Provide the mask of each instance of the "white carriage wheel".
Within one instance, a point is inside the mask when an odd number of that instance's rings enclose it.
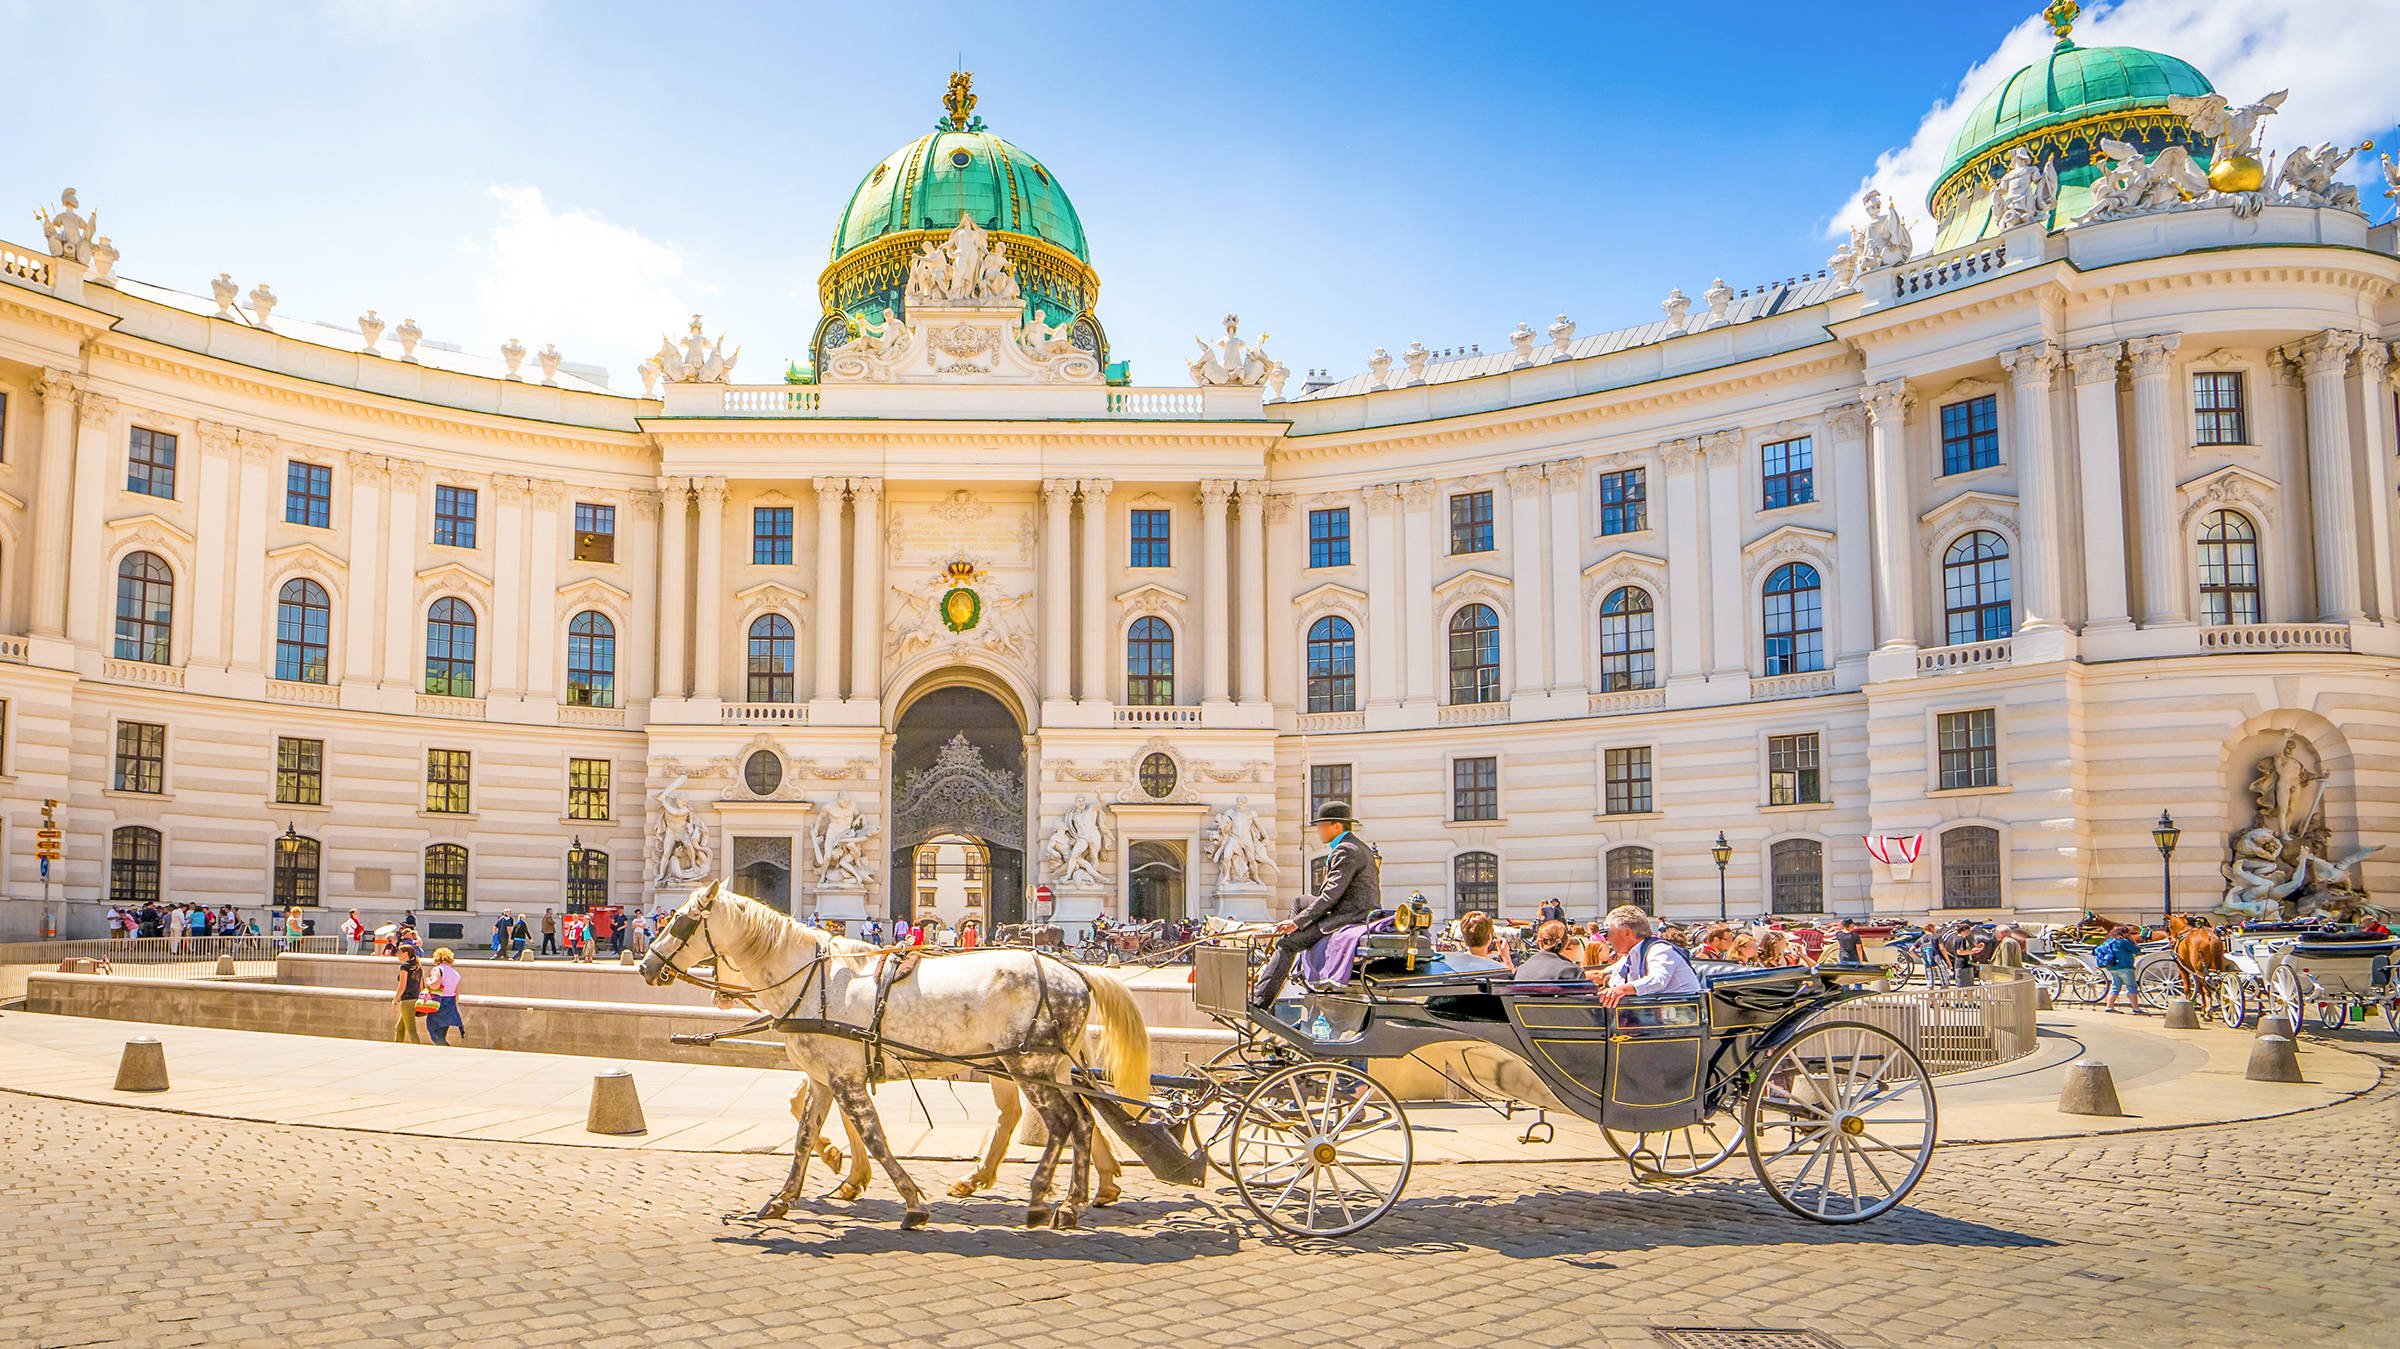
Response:
[[[2278,966],[2272,979],[2268,996],[2270,1009],[2288,1020],[2295,1035],[2307,1025],[2307,1007],[2297,974],[2288,966]]]
[[[1745,1100],[1743,1120],[1749,1158],[1760,1181],[1783,1208],[1809,1220],[1846,1225],[1872,1218],[1899,1204],[1923,1175],[1935,1148],[1937,1113],[1931,1077],[1915,1053],[1888,1031],[1861,1022],[1817,1023],[1775,1051]]]
[[[1672,1130],[1623,1132],[1604,1128],[1604,1139],[1638,1180],[1683,1179],[1699,1176],[1717,1167],[1741,1147],[1745,1136],[1738,1117],[1729,1119],[1711,1115],[1697,1123]]]
[[[2220,981],[2220,1002],[2226,1027],[2239,1030],[2256,1019],[2259,1011],[2255,995],[2248,982],[2239,971],[2225,972]]]
[[[2320,1028],[2329,1031],[2343,1028],[2347,1021],[2347,1005],[2339,1002],[2328,1002],[2321,1005],[2319,1009]]]
[[[2388,999],[2381,1005],[2387,1024],[2387,1032],[2400,1038],[2400,999]]]
[[[2079,971],[2075,978],[2074,987],[2076,1000],[2085,1005],[2097,1005],[2104,1001],[2109,991],[2108,977],[2096,968]]]
[[[2030,975],[2041,991],[2047,994],[2054,1003],[2062,999],[2064,991],[2064,982],[2059,972],[2054,969],[2043,966],[2033,966],[2030,971]]]
[[[2171,998],[2182,995],[2180,972],[2172,961],[2155,963],[2137,975],[2137,999],[2140,1004],[2155,1009],[2163,1009]]]
[[[1233,1119],[1230,1144],[1232,1175],[1240,1196],[1253,1213],[1276,1230],[1295,1237],[1340,1237],[1360,1231],[1388,1212],[1402,1194],[1414,1156],[1406,1116],[1391,1094],[1360,1071],[1338,1062],[1310,1062],[1286,1068],[1269,1076],[1243,1100]]]

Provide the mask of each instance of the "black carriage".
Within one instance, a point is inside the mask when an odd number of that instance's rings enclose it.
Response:
[[[1867,965],[1759,969],[1701,964],[1705,993],[1601,1003],[1592,984],[1514,984],[1507,972],[1443,973],[1423,936],[1369,937],[1351,983],[1265,1012],[1247,1006],[1251,958],[1242,946],[1196,950],[1195,997],[1200,1009],[1238,1032],[1237,1044],[1188,1076],[1155,1079],[1154,1108],[1270,1225],[1293,1236],[1342,1236],[1370,1225],[1400,1199],[1414,1155],[1403,1105],[1361,1065],[1413,1056],[1436,1045],[1462,1049],[1444,1075],[1473,1099],[1537,1114],[1525,1142],[1547,1127],[1539,1112],[1558,1108],[1592,1121],[1642,1181],[1697,1177],[1743,1150],[1761,1184],[1791,1213],[1828,1224],[1864,1221],[1899,1205],[1925,1171],[1935,1145],[1936,1109],[1930,1074],[1904,1042],[1878,1026],[1833,1015],[1841,1003],[1870,992],[1884,971]]]

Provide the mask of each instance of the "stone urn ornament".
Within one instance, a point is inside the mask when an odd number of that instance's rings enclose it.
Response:
[[[386,326],[385,322],[379,318],[375,310],[370,309],[357,320],[358,328],[364,339],[363,351],[370,354],[377,354],[376,346]]]

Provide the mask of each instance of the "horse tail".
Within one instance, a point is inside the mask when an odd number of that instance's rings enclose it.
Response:
[[[1150,1044],[1148,1031],[1129,991],[1113,977],[1096,971],[1079,970],[1090,992],[1093,1012],[1101,1025],[1100,1054],[1116,1094],[1136,1101],[1147,1101],[1150,1088]]]

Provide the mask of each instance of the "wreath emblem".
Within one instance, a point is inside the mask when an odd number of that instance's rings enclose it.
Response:
[[[940,597],[938,608],[944,625],[953,633],[963,633],[977,627],[983,610],[983,602],[979,593],[968,584],[976,579],[977,571],[972,563],[962,559],[949,564],[945,574],[953,584]]]

